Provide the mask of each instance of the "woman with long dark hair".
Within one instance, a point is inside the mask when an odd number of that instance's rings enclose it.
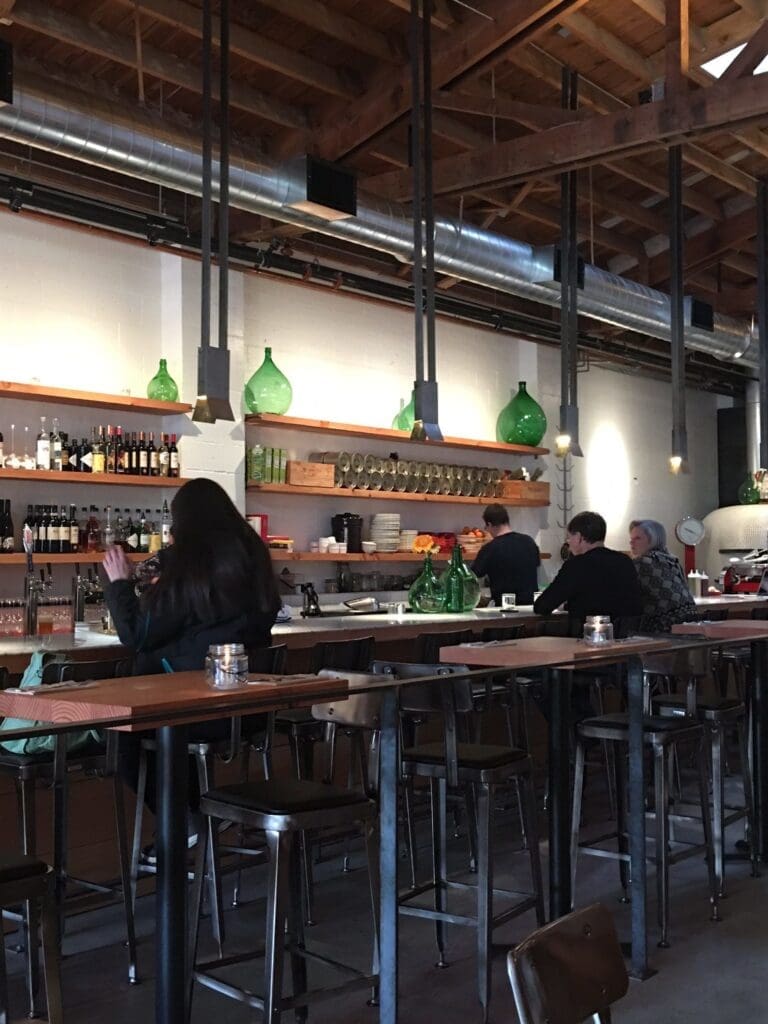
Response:
[[[104,552],[104,569],[110,582],[105,591],[105,597],[121,642],[135,649],[134,674],[147,674],[203,668],[208,645],[239,642],[250,648],[270,646],[271,631],[281,604],[269,553],[261,538],[249,526],[223,489],[211,480],[202,478],[190,481],[179,490],[171,503],[173,544],[161,554],[159,575],[140,597],[136,596],[131,566],[121,549],[113,547]]]

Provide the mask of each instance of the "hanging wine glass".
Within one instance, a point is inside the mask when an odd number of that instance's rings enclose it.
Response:
[[[11,469],[17,469],[21,468],[21,463],[15,449],[15,424],[11,424],[11,451],[6,460],[6,466]]]

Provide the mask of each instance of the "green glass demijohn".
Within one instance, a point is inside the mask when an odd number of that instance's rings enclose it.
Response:
[[[466,564],[463,558],[460,545],[456,544],[453,548],[449,565],[440,578],[440,582],[445,589],[445,612],[460,613],[472,611],[476,606],[480,598],[481,587],[478,578]]]
[[[401,407],[399,411],[392,420],[392,429],[404,431],[410,434],[414,426],[415,414],[415,400],[413,392],[411,392],[411,399],[406,405],[402,399],[400,401]]]
[[[754,476],[750,471],[736,493],[740,504],[745,505],[758,504],[760,501],[760,490]]]
[[[505,443],[526,445],[535,447],[539,445],[546,431],[547,421],[543,408],[527,393],[526,381],[520,381],[518,392],[502,410],[497,418],[497,440]]]
[[[286,376],[277,368],[272,359],[271,347],[265,347],[263,361],[261,365],[248,381],[244,390],[244,402],[250,413],[269,413],[281,415],[286,413],[292,401],[292,387]]]
[[[147,397],[152,400],[174,402],[178,401],[178,388],[176,383],[168,372],[166,359],[162,358],[159,361],[159,367],[157,372],[147,385]]]
[[[416,613],[438,613],[444,611],[445,597],[445,591],[433,568],[431,554],[426,552],[422,571],[409,589],[409,601],[412,611]]]

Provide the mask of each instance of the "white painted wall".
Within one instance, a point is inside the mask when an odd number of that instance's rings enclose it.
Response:
[[[109,392],[143,394],[161,356],[166,357],[184,400],[194,401],[199,330],[199,262],[25,216],[0,213],[0,355],[3,378]],[[244,496],[241,387],[261,362],[265,342],[294,387],[293,415],[388,427],[413,379],[412,314],[408,311],[256,275],[233,272],[230,290],[231,399],[237,422],[198,425],[177,416],[154,428],[180,433],[184,476],[207,475],[222,483],[244,509],[270,512],[272,532],[290,533],[304,549],[311,537],[328,532],[330,514],[348,509],[362,513],[399,509],[404,527],[447,530],[478,523],[482,508],[326,499]],[[671,526],[683,514],[704,514],[716,505],[716,398],[699,392],[688,393],[691,475],[674,479],[668,472],[671,394],[667,384],[599,368],[579,375],[582,442],[586,458],[573,463],[573,508],[591,507],[607,515],[610,544],[626,548],[626,523],[635,516],[652,516]],[[544,443],[553,443],[559,401],[558,352],[504,335],[440,320],[438,324],[438,371],[441,427],[446,434],[492,439],[497,415],[522,378],[544,406],[551,426]],[[390,443],[267,432],[262,443],[286,446],[298,458],[318,449],[344,448],[389,453]],[[512,510],[513,525],[536,536],[543,550],[557,552],[562,537],[556,500],[550,510]],[[46,486],[2,481],[0,496],[11,496],[18,519],[27,503],[70,502],[69,493],[51,494]],[[1,401],[0,427],[7,439],[9,422],[37,426],[40,410],[33,403]],[[117,420],[116,414],[67,409],[61,412],[62,427],[75,435],[94,423]],[[100,505],[133,506],[145,502],[140,493],[104,486],[96,499]],[[508,460],[454,450],[444,460],[483,465],[533,465],[532,459]],[[555,497],[560,463],[551,456],[543,461]],[[307,567],[311,579],[328,575],[327,567]],[[135,417],[122,416],[125,429],[140,429]],[[91,502],[78,490],[78,505]]]

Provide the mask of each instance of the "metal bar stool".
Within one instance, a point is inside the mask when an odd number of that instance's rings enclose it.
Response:
[[[29,974],[33,947],[37,961],[38,935],[38,918],[42,940],[43,962],[49,1024],[63,1024],[63,1018],[59,966],[60,955],[59,944],[59,932],[54,892],[55,878],[53,869],[35,857],[24,855],[0,854],[0,907],[7,908],[24,902],[30,907],[27,957]],[[9,1012],[5,954],[5,946],[3,941],[0,945],[0,1020],[5,1024],[9,1019]]]
[[[612,918],[605,906],[595,904],[565,916],[537,930],[508,954],[507,967],[520,1024],[582,1024],[589,1019],[595,1024],[611,1024],[610,1007],[625,995],[628,989],[628,974]]]
[[[402,753],[403,774],[429,778],[432,814],[433,876],[431,880],[404,893],[399,900],[399,913],[434,920],[440,967],[445,967],[445,924],[452,924],[473,927],[477,934],[477,963],[478,995],[483,1011],[483,1019],[487,1022],[491,995],[492,931],[503,923],[533,908],[539,925],[545,922],[531,761],[525,752],[506,746],[459,742],[460,716],[471,713],[473,705],[469,681],[452,677],[441,682],[403,687],[400,694],[402,708],[411,713],[443,714],[444,739],[404,749]],[[492,845],[495,788],[517,777],[521,779],[533,892],[525,893],[494,888]],[[477,885],[448,879],[446,848],[446,802],[448,786],[468,785],[476,792],[477,822]],[[475,890],[476,910],[474,915],[452,913],[446,907],[446,897],[451,890]],[[499,897],[516,900],[511,907],[494,914],[494,899]],[[429,892],[433,893],[433,907],[415,905],[413,901]],[[403,678],[403,667],[397,674]]]
[[[196,965],[196,948],[204,866],[209,844],[199,846],[195,875],[189,957],[194,981],[262,1012],[268,1024],[278,1024],[284,1011],[294,1011],[297,1021],[306,1021],[308,1005],[354,989],[375,989],[378,981],[378,915],[377,806],[365,794],[313,781],[285,779],[243,783],[210,791],[201,798],[201,811],[207,816],[209,833],[214,827],[215,819],[229,819],[264,834],[269,851],[269,875],[266,923],[266,939],[264,948]],[[305,944],[299,836],[310,830],[345,827],[357,823],[362,827],[367,849],[374,927],[374,967],[368,974],[308,949]],[[264,956],[264,994],[259,996],[213,974],[215,970]],[[307,990],[306,960],[315,961],[342,973],[347,979],[323,989]],[[283,997],[284,954],[289,953],[294,994]]]

